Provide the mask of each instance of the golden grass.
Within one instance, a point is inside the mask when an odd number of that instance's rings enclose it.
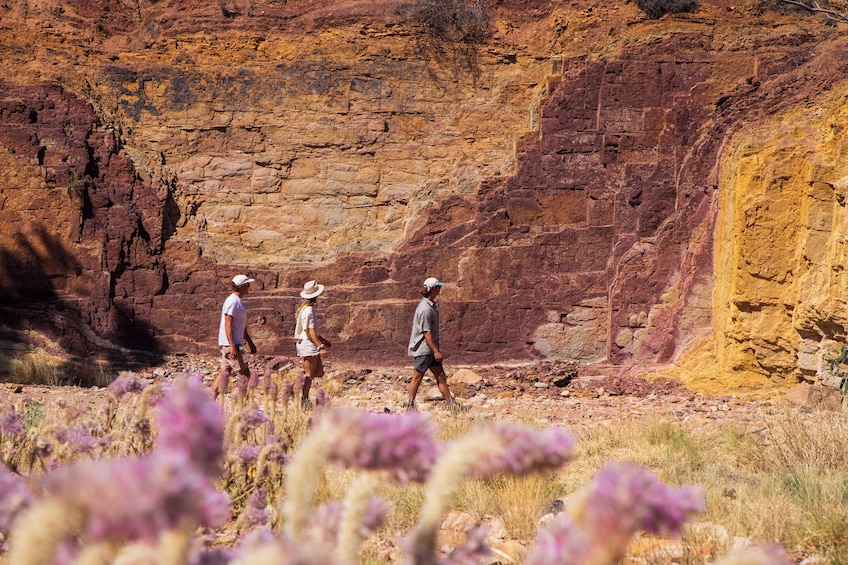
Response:
[[[688,429],[673,421],[627,419],[612,427],[599,427],[579,435],[575,459],[558,472],[547,476],[516,477],[502,476],[465,481],[451,507],[481,519],[485,516],[500,516],[511,538],[531,542],[535,537],[540,517],[553,499],[563,498],[585,485],[600,468],[612,461],[631,461],[649,468],[669,485],[699,485],[704,489],[707,511],[694,519],[678,544],[663,545],[642,557],[646,563],[670,563],[669,548],[683,553],[673,558],[677,564],[708,563],[729,550],[733,538],[746,538],[752,543],[780,543],[787,551],[820,556],[832,563],[848,563],[848,417],[846,413],[825,412],[804,418],[791,408],[784,408],[771,415],[766,429],[752,432],[730,424]],[[382,492],[394,505],[388,528],[393,533],[414,525],[423,494],[419,487],[388,487]],[[439,419],[439,439],[444,441],[461,435],[478,423],[469,416]]]
[[[323,389],[328,396],[335,398],[341,396],[344,390],[344,382],[341,380],[333,376],[328,376],[318,381],[316,385]]]
[[[631,461],[649,468],[669,485],[700,485],[704,490],[707,511],[694,519],[678,543],[644,537],[632,546],[644,563],[671,563],[694,564],[708,563],[727,552],[735,538],[745,538],[754,543],[779,542],[784,548],[803,556],[819,555],[828,563],[848,563],[848,426],[848,412],[802,413],[793,408],[780,406],[767,416],[762,430],[749,430],[732,423],[713,422],[694,428],[673,420],[623,418],[613,426],[599,426],[578,432],[574,460],[555,473],[524,477],[500,476],[466,480],[452,501],[451,509],[467,513],[476,518],[499,517],[510,538],[531,544],[537,533],[539,519],[553,500],[565,498],[590,482],[595,473],[611,461]],[[388,499],[392,509],[380,533],[381,548],[396,546],[419,519],[424,497],[422,485],[397,485],[387,481],[378,493]],[[308,431],[309,420],[316,413],[301,410],[295,398],[285,406],[276,405],[274,435],[290,445],[287,453],[292,453]],[[455,415],[439,409],[432,411],[439,442],[461,437],[483,422],[471,413]],[[315,504],[343,499],[357,472],[329,467],[324,471],[315,498]],[[39,404],[18,407],[29,427],[49,434],[61,415]],[[239,508],[255,485],[240,466],[235,466],[226,488],[239,498]],[[129,398],[119,405],[111,420],[128,431],[136,424],[139,399]],[[41,468],[29,455],[35,447],[28,440],[18,448],[14,463],[24,471],[41,472]],[[283,466],[263,484],[272,502],[282,495]],[[365,563],[387,563],[384,551],[365,552]],[[120,443],[108,450],[127,450],[127,443]],[[274,379],[291,379],[295,371]]]
[[[62,368],[65,362],[60,358],[40,352],[27,352],[10,358],[7,362],[9,376],[8,381],[16,383],[30,385],[59,385],[62,372]]]
[[[4,368],[0,377],[4,381],[27,385],[39,385],[56,386],[61,385],[92,386],[106,387],[112,382],[115,376],[106,372],[101,365],[94,362],[72,361],[36,350],[23,352],[11,356],[0,353],[0,368]]]

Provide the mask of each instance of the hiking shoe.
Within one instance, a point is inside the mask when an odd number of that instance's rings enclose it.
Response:
[[[418,410],[414,401],[410,401],[405,403],[406,412],[415,412]]]

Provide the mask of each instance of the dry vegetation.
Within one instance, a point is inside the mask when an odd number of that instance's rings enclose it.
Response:
[[[509,539],[531,547],[542,516],[554,500],[567,498],[589,482],[599,469],[611,461],[632,461],[649,469],[668,485],[702,485],[706,499],[706,513],[696,517],[678,542],[645,536],[634,543],[628,563],[709,563],[740,545],[778,542],[797,562],[814,555],[829,563],[848,563],[848,415],[844,412],[802,412],[788,406],[772,412],[762,430],[742,429],[731,424],[691,430],[669,420],[624,417],[617,426],[590,427],[578,432],[575,459],[554,474],[522,476],[499,475],[465,481],[453,498],[451,508],[481,521],[499,518]],[[151,383],[145,390],[88,410],[66,403],[55,405],[34,401],[25,394],[0,397],[0,407],[14,406],[28,432],[22,437],[0,436],[3,463],[16,472],[33,476],[77,460],[148,453],[155,442],[153,411],[160,385]],[[226,407],[226,470],[220,486],[233,500],[233,520],[214,532],[215,546],[235,545],[247,529],[239,518],[251,493],[261,486],[271,502],[280,497],[287,467],[278,463],[265,470],[257,469],[257,461],[239,457],[238,450],[242,445],[266,445],[268,428],[241,426],[239,418],[257,406],[273,416],[273,432],[283,453],[294,454],[307,432],[312,414],[287,403],[271,402],[258,388],[230,394]],[[398,543],[417,521],[425,498],[423,486],[386,483],[380,490],[392,507],[385,524],[364,546],[365,563],[394,563],[399,557]],[[319,479],[315,503],[342,500],[358,474],[354,470],[328,467]],[[437,425],[437,440],[446,441],[463,436],[483,422],[471,412],[457,415],[435,407],[431,413]],[[53,379],[47,360],[35,360],[18,374],[33,379]],[[321,383],[334,404],[344,404],[344,383],[330,378]],[[84,448],[60,434],[71,426],[85,431],[91,440]],[[298,371],[291,369],[273,376],[281,386],[296,381]],[[521,562],[521,551],[511,556]]]

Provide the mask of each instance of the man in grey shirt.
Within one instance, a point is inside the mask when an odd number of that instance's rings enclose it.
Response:
[[[408,355],[414,358],[413,378],[408,387],[408,395],[407,410],[415,410],[415,398],[424,375],[429,368],[436,379],[439,390],[451,409],[457,410],[460,406],[451,395],[442,363],[443,357],[439,345],[439,312],[434,300],[439,296],[443,283],[433,277],[429,277],[423,283],[422,298],[417,307],[414,315],[411,335],[408,350]]]

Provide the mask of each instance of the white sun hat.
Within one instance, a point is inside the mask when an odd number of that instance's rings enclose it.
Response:
[[[300,292],[300,296],[305,299],[310,299],[314,298],[318,296],[324,291],[325,287],[324,285],[318,284],[315,280],[311,280],[304,284],[303,291]]]

